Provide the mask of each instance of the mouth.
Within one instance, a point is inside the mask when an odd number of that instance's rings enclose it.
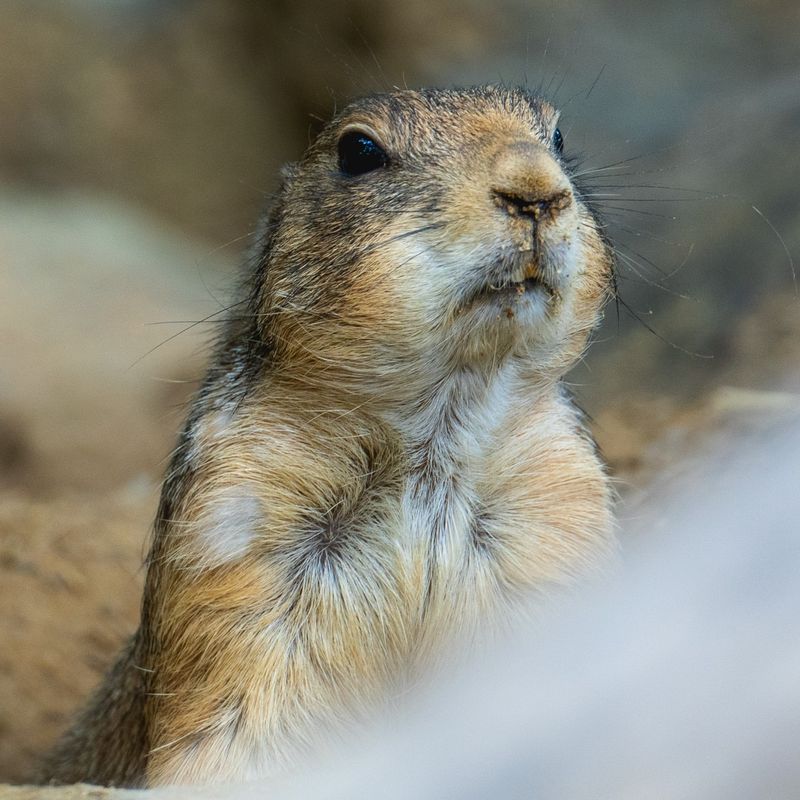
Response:
[[[544,280],[537,264],[528,264],[523,270],[517,271],[517,275],[511,274],[507,277],[495,278],[477,290],[470,296],[465,304],[465,308],[473,308],[477,306],[487,306],[494,307],[497,311],[504,312],[509,318],[513,316],[516,309],[536,300],[548,302],[554,295],[554,291]],[[512,280],[522,271],[521,280]]]
[[[500,297],[515,298],[540,289],[546,288],[543,282],[537,277],[528,277],[521,281],[515,282],[506,282],[498,284],[489,284],[485,289],[478,291],[477,296]]]

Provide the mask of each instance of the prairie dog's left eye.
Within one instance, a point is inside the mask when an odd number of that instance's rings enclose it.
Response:
[[[559,128],[556,128],[552,135],[552,145],[555,151],[560,155],[563,151],[564,145],[563,136]]]
[[[357,176],[387,166],[389,162],[388,154],[368,133],[358,130],[349,130],[344,133],[338,143],[338,149],[339,167],[341,172],[349,176]]]

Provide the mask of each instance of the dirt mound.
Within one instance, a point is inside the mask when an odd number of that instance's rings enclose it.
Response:
[[[150,323],[199,319],[219,309],[197,272],[211,260],[205,252],[128,209],[74,195],[42,197],[0,194],[0,294],[5,299],[0,332],[0,624],[0,780],[23,780],[34,760],[65,725],[66,719],[97,681],[122,641],[135,627],[139,600],[143,549],[154,513],[160,473],[182,419],[182,408],[202,371],[202,337],[181,336],[135,363],[177,329]],[[229,268],[214,262],[213,270]]]
[[[0,602],[4,611],[0,625],[0,709],[0,775],[7,781],[23,780],[33,762],[64,728],[68,717],[95,685],[117,649],[135,627],[141,586],[141,559],[143,534],[147,529],[153,503],[151,490],[88,498],[83,495],[65,496],[43,503],[22,492],[0,492]]]

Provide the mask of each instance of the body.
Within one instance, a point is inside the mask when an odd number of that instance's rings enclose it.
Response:
[[[527,594],[568,582],[602,560],[611,544],[610,492],[602,467],[560,380],[582,352],[608,292],[612,256],[596,219],[568,177],[553,108],[523,91],[485,88],[461,91],[400,92],[361,100],[338,115],[298,165],[289,168],[264,230],[241,299],[230,315],[166,476],[150,555],[139,630],[96,697],[45,766],[46,779],[134,785],[249,779],[282,770],[312,744],[316,731],[345,724],[398,690],[454,636],[465,636]]]

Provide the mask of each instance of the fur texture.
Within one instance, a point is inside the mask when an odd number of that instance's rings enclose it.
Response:
[[[610,490],[601,465],[559,380],[582,352],[608,292],[612,256],[593,214],[577,193],[552,142],[558,113],[525,91],[487,88],[458,91],[403,91],[359,100],[334,119],[298,164],[290,167],[266,224],[242,301],[233,310],[166,476],[149,561],[140,629],[96,698],[43,769],[44,779],[144,785],[250,779],[282,769],[314,742],[315,730],[349,725],[434,658],[443,641],[465,634],[523,594],[563,584],[597,563],[611,546]],[[363,131],[387,153],[388,164],[359,176],[341,172],[336,145],[346,130]]]

